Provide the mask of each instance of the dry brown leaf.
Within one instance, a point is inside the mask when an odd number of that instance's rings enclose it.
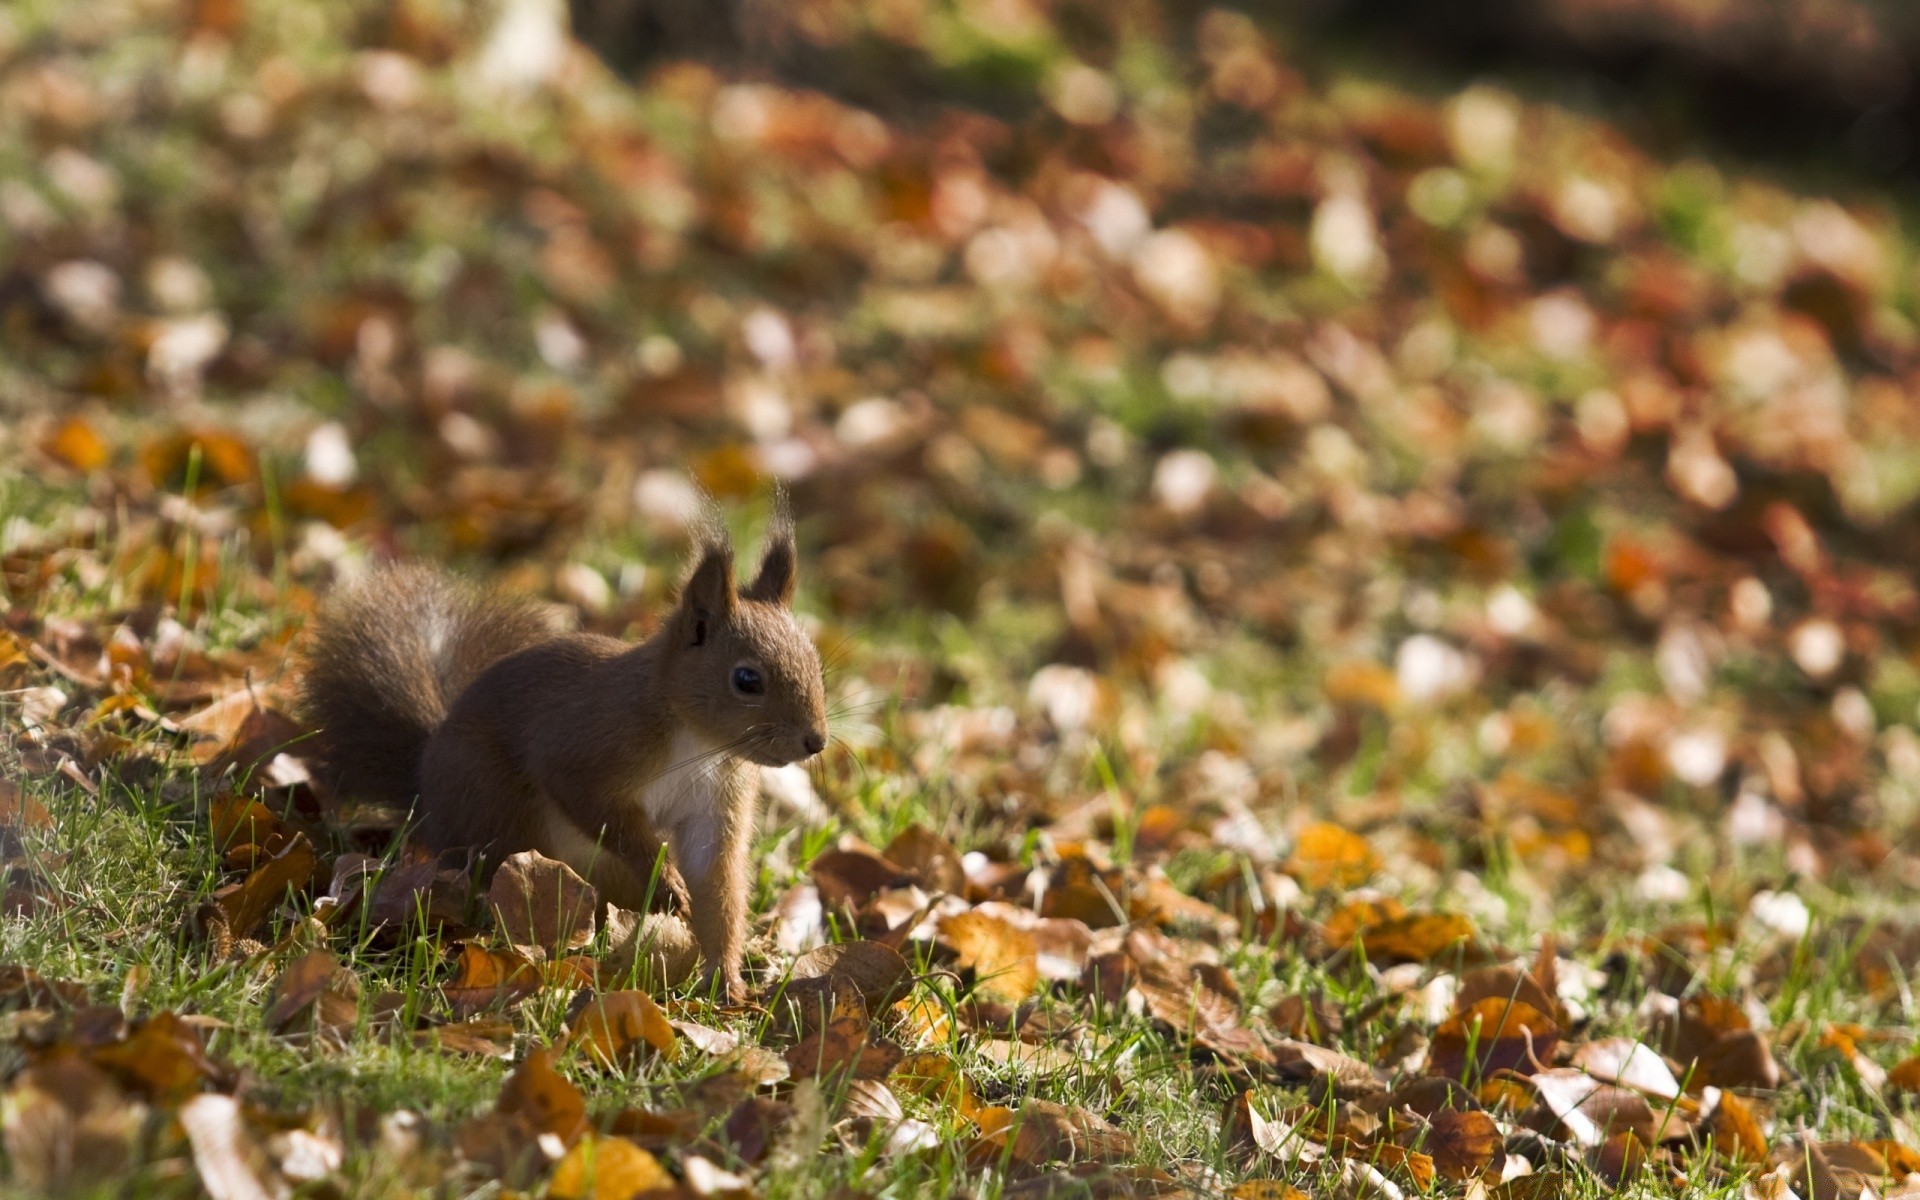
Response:
[[[1143,965],[1134,985],[1143,998],[1149,1014],[1179,1035],[1231,1060],[1265,1060],[1269,1052],[1261,1037],[1241,1024],[1237,990],[1223,970],[1205,965],[1192,966],[1185,978],[1175,975],[1168,964]]]
[[[512,1059],[514,1031],[512,1022],[500,1018],[478,1017],[464,1021],[412,1032],[411,1039],[414,1044],[443,1052],[498,1059]]]
[[[339,1040],[357,1024],[361,987],[359,978],[341,966],[330,952],[317,949],[304,955],[289,965],[276,984],[266,1019],[267,1027],[277,1033],[304,1032]]]
[[[441,868],[436,859],[422,859],[399,864],[381,874],[371,896],[368,913],[373,924],[407,928],[422,922],[427,928],[457,926],[466,919],[471,899],[472,881],[468,871]],[[350,875],[343,883],[350,887],[353,881]]]
[[[857,909],[863,907],[879,892],[914,883],[914,878],[897,864],[867,850],[831,850],[820,855],[809,865],[809,873],[818,889],[822,900],[830,909],[845,906]]]
[[[506,1119],[517,1128],[532,1135],[551,1134],[568,1146],[587,1130],[585,1099],[577,1088],[554,1069],[554,1050],[536,1046],[505,1080],[495,1106],[495,1114]]]
[[[1302,1041],[1282,1040],[1270,1047],[1277,1074],[1283,1079],[1304,1082],[1323,1077],[1332,1084],[1334,1096],[1345,1098],[1384,1091],[1385,1087],[1368,1064],[1331,1049]]]
[[[1289,1184],[1277,1180],[1265,1179],[1248,1179],[1236,1185],[1227,1193],[1231,1200],[1311,1200],[1308,1195]]]
[[[181,1106],[177,1118],[191,1146],[193,1162],[203,1187],[213,1200],[278,1200],[291,1194],[289,1187],[274,1169],[263,1146],[245,1125],[239,1103],[230,1096],[202,1093]]]
[[[289,893],[305,889],[318,868],[318,858],[304,834],[294,834],[281,851],[260,865],[243,882],[220,888],[202,909],[201,924],[204,929],[222,928],[232,938],[252,937],[277,905],[284,901]]]
[[[1504,1158],[1503,1141],[1499,1128],[1490,1116],[1484,1112],[1444,1110],[1431,1115],[1421,1147],[1430,1156],[1437,1171],[1447,1179],[1458,1182],[1482,1176],[1490,1169],[1497,1169]]]
[[[889,1078],[893,1086],[909,1094],[920,1096],[939,1106],[951,1108],[962,1118],[971,1119],[979,1108],[966,1077],[951,1057],[936,1053],[920,1053],[905,1056]]]
[[[648,995],[637,991],[616,991],[595,996],[572,1022],[569,1045],[580,1047],[602,1067],[619,1067],[644,1054],[657,1053],[671,1060],[678,1052],[675,1032],[661,1009]]]
[[[1465,1078],[1470,1066],[1478,1077],[1503,1069],[1528,1073],[1551,1060],[1559,1039],[1559,1030],[1552,1019],[1525,1003],[1488,997],[1449,1017],[1433,1034],[1429,1054],[1433,1071],[1455,1078]]]
[[[882,857],[912,876],[915,882],[930,892],[941,892],[958,895],[965,891],[965,875],[961,865],[961,856],[951,843],[918,823],[906,828],[889,843],[882,852]]]
[[[502,862],[493,876],[488,898],[500,928],[513,944],[537,946],[555,955],[583,947],[593,940],[598,899],[596,891],[567,864],[545,857],[536,851],[521,851]]]
[[[1472,951],[1476,931],[1471,920],[1462,915],[1435,913],[1416,913],[1389,919],[1364,929],[1360,936],[1361,946],[1369,961],[1387,965],[1406,962],[1428,962],[1446,955],[1455,955]]]
[[[940,923],[940,937],[953,949],[961,966],[973,970],[976,982],[976,991],[983,996],[1009,1003],[1019,1003],[1040,987],[1036,940],[1031,932],[1002,919],[975,912],[965,912],[944,918]]]
[[[1552,990],[1530,970],[1518,964],[1496,964],[1467,971],[1461,977],[1454,1003],[1457,1009],[1464,1011],[1484,999],[1517,1000],[1559,1021],[1560,1002]]]
[[[805,1004],[808,998],[830,996],[834,988],[843,983],[855,988],[871,1011],[889,1005],[910,986],[911,968],[898,951],[881,943],[870,941],[853,941],[818,947],[798,957],[791,968],[787,994]]]
[[[218,1078],[221,1072],[207,1057],[198,1030],[172,1012],[159,1012],[143,1020],[125,1040],[100,1047],[92,1053],[93,1062],[116,1076],[126,1085],[154,1102],[175,1102],[201,1089],[204,1083]]]
[[[794,1118],[794,1107],[788,1103],[764,1097],[750,1097],[739,1102],[727,1118],[723,1131],[723,1139],[743,1161],[755,1165],[764,1160]]]
[[[6,1149],[10,1183],[40,1194],[68,1194],[87,1187],[104,1187],[125,1171],[133,1159],[150,1112],[146,1105],[128,1097],[111,1078],[74,1052],[51,1053],[16,1076],[0,1107],[0,1138]]]
[[[43,451],[50,457],[73,469],[84,473],[95,471],[108,463],[111,451],[107,442],[84,418],[76,416],[64,420],[48,433],[42,444]]]
[[[1015,1163],[1028,1168],[1053,1163],[1093,1162],[1112,1163],[1131,1158],[1136,1151],[1132,1137],[1087,1110],[1040,1100],[1027,1100],[1016,1113],[1009,1114],[1004,1125],[997,1118],[983,1124],[982,1139],[969,1154],[970,1161],[985,1165],[1005,1153]],[[977,1120],[993,1110],[985,1110]]]

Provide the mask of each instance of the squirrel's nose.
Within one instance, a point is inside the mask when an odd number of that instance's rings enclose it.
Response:
[[[803,738],[802,744],[808,755],[818,754],[824,748],[825,740],[822,734],[818,732],[808,732]]]

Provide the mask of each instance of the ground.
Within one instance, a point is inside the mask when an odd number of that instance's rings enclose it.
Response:
[[[1898,193],[1636,144],[1629,120],[1477,80],[1416,87],[1225,7],[961,2],[807,4],[783,41],[845,71],[841,98],[777,83],[782,62],[660,63],[627,80],[563,37],[547,4],[30,1],[0,14],[0,719],[3,723],[0,1128],[9,1188],[24,1194],[597,1195],[1495,1195],[1886,1196],[1914,1189],[1920,784],[1916,247]],[[644,637],[670,605],[704,489],[750,553],[779,483],[798,517],[802,617],[827,658],[833,744],[817,762],[766,778],[746,1005],[654,977],[629,914],[601,912],[558,867],[525,860],[487,881],[408,843],[403,819],[312,780],[292,699],[304,622],[327,589],[385,558],[416,557],[553,605],[577,627]]]

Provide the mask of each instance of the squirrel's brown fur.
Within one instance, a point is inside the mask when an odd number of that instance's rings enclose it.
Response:
[[[432,848],[476,847],[494,858],[530,848],[572,864],[615,905],[642,908],[653,889],[663,842],[672,852],[671,889],[684,892],[689,923],[710,970],[734,997],[740,994],[756,766],[795,762],[820,751],[827,733],[820,659],[790,612],[797,561],[789,525],[778,522],[752,585],[736,589],[731,548],[710,536],[673,612],[653,637],[636,644],[596,635],[555,633],[534,607],[479,593],[422,567],[388,567],[325,604],[310,635],[302,686],[303,712],[317,730],[321,778],[339,791],[414,807],[418,837]]]

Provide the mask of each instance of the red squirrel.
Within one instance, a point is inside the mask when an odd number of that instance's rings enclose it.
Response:
[[[493,860],[528,848],[570,864],[612,904],[645,907],[664,845],[670,850],[669,886],[680,898],[709,975],[733,1001],[744,996],[741,968],[751,882],[749,856],[759,766],[783,766],[820,753],[828,732],[818,651],[791,615],[798,563],[790,523],[782,513],[768,539],[756,577],[737,590],[733,554],[723,532],[701,534],[697,562],[672,612],[654,635],[637,644],[592,634],[558,633],[532,603],[487,593],[419,565],[386,567],[329,598],[312,629],[301,686],[303,712],[315,728],[321,777],[339,792],[414,809],[418,838],[432,849],[477,848]]]

